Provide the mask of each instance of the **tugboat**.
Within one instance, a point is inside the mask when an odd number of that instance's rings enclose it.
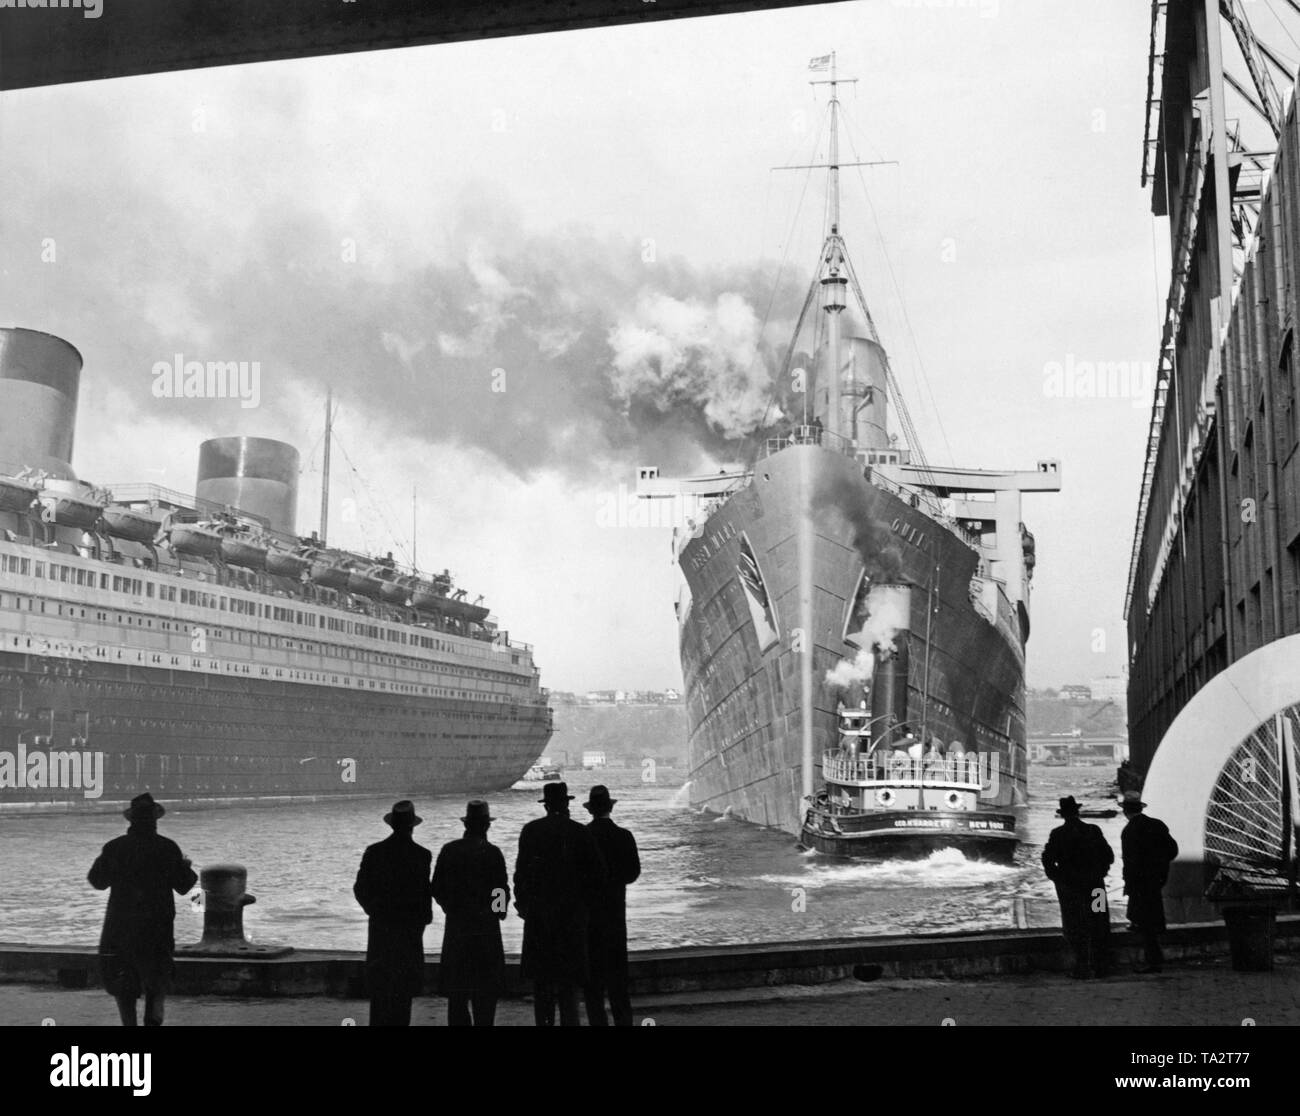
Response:
[[[926,755],[912,733],[887,713],[876,719],[864,700],[858,709],[839,708],[839,747],[821,757],[825,786],[806,811],[800,844],[832,856],[875,859],[923,857],[938,849],[951,847],[978,858],[1010,863],[1017,843],[1015,815],[981,808],[978,801],[997,774],[988,770],[988,757],[956,750],[943,754],[932,748]],[[886,729],[873,740],[872,726],[883,718]]]

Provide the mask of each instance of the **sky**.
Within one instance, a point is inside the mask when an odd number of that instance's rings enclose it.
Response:
[[[1027,682],[1041,688],[1118,673],[1126,660],[1122,613],[1167,268],[1167,232],[1140,185],[1149,8],[1133,0],[973,0],[969,3],[868,1],[88,83],[0,94],[0,322],[58,333],[84,355],[75,467],[96,483],[146,481],[191,492],[202,439],[241,433],[284,439],[302,451],[298,531],[318,526],[325,387],[336,393],[330,542],[448,567],[473,598],[481,594],[512,637],[534,644],[544,683],[559,690],[679,687],[670,528],[639,525],[631,500],[638,465],[690,473],[742,458],[744,438],[768,418],[770,381],[815,265],[825,219],[820,178],[770,168],[823,157],[825,97],[808,85],[808,59],[835,50],[845,87],[846,154],[890,164],[844,173],[844,233],[930,460],[967,466],[1032,468],[1040,457],[1062,461],[1062,492],[1026,496],[1023,518],[1038,539]],[[258,398],[181,399],[157,393],[154,367],[182,359],[257,362]],[[1081,398],[1062,386],[1084,362],[1122,362],[1133,374],[1108,398]]]

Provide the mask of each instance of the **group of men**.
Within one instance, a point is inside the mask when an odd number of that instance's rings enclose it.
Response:
[[[443,846],[430,877],[431,852],[413,841],[413,829],[422,822],[410,801],[398,802],[384,819],[394,833],[365,850],[353,890],[369,919],[367,966],[371,1026],[409,1025],[412,1001],[423,985],[423,930],[432,920],[432,903],[436,901],[446,916],[437,991],[448,999],[448,1025],[492,1026],[505,974],[500,922],[506,919],[511,896],[503,853],[486,839],[492,820],[487,802],[473,800],[466,807],[464,836]],[[607,1026],[606,998],[616,1026],[632,1025],[627,969],[626,887],[639,877],[640,863],[634,835],[614,823],[610,814],[616,802],[605,786],[593,786],[585,806],[592,820],[585,826],[570,818],[567,784],[553,781],[542,788],[545,814],[521,829],[514,876],[514,904],[525,926],[520,970],[534,985],[534,1018],[541,1025],[579,1025],[578,994],[583,993],[589,1026]]]
[[[1064,823],[1052,831],[1041,856],[1044,870],[1055,886],[1060,905],[1063,931],[1073,958],[1072,976],[1078,979],[1107,976],[1111,964],[1109,943],[1110,917],[1105,878],[1115,856],[1099,827],[1082,821],[1080,805],[1072,795],[1059,800],[1058,814]],[[1162,891],[1179,847],[1164,823],[1143,813],[1146,806],[1136,790],[1124,791],[1121,806],[1127,821],[1121,836],[1124,889],[1129,923],[1142,942],[1145,962],[1135,970],[1140,973],[1160,973],[1164,960],[1158,937],[1166,928]]]
[[[365,850],[353,891],[369,919],[366,964],[372,1026],[409,1025],[413,998],[423,989],[423,936],[435,901],[445,914],[438,992],[448,999],[448,1025],[492,1026],[505,972],[500,924],[507,916],[511,895],[503,853],[486,837],[493,821],[486,801],[470,800],[463,818],[464,836],[445,845],[436,859],[412,837],[421,820],[410,801],[402,800],[384,818],[393,834]],[[615,800],[604,786],[593,786],[584,806],[592,820],[585,826],[570,818],[567,784],[553,781],[543,789],[544,816],[527,823],[520,832],[513,884],[515,908],[524,923],[521,973],[534,983],[534,1016],[541,1026],[579,1024],[578,993],[582,991],[589,1025],[607,1026],[606,999],[615,1025],[632,1025],[627,969],[626,887],[638,878],[641,866],[635,837],[611,819]],[[186,894],[198,880],[189,860],[156,827],[165,810],[147,793],[135,797],[125,812],[129,832],[107,843],[89,871],[89,883],[99,890],[111,889],[99,948],[104,986],[116,999],[123,1025],[137,1025],[137,1003],[143,993],[145,1025],[161,1025],[173,967],[174,894]],[[1108,974],[1110,920],[1105,877],[1115,857],[1099,827],[1083,822],[1078,802],[1071,795],[1058,801],[1063,824],[1052,831],[1042,854],[1043,867],[1056,888],[1076,979]],[[1123,875],[1130,923],[1144,945],[1143,973],[1159,972],[1164,961],[1158,937],[1165,929],[1162,891],[1179,847],[1163,822],[1147,816],[1138,791],[1124,792]]]

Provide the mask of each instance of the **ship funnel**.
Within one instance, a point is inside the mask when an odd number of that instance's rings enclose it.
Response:
[[[863,337],[852,337],[847,347],[848,366],[844,371],[844,406],[848,413],[844,427],[859,447],[865,449],[888,449],[890,444],[887,426],[888,412],[888,380],[885,353],[878,343]]]
[[[14,474],[25,468],[40,470],[60,479],[76,479],[71,464],[82,356],[71,344],[53,335],[25,328],[0,328],[0,474]]]
[[[888,743],[896,745],[905,729],[891,726],[906,726],[908,719],[909,634],[911,626],[911,588],[905,585],[872,585],[866,600],[868,616],[860,638],[865,645],[872,647],[875,657],[871,690],[871,712],[875,738],[886,738]]]
[[[196,494],[199,499],[222,505],[229,505],[265,519],[272,531],[295,535],[299,454],[293,446],[276,440],[252,437],[225,437],[206,440],[200,447]]]

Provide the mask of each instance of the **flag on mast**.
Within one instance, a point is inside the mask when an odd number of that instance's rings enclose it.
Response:
[[[831,58],[830,54],[812,58],[809,63],[808,69],[811,71],[824,71],[829,69]]]

